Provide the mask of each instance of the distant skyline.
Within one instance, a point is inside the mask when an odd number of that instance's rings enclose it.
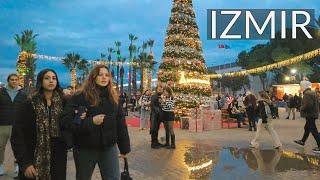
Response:
[[[129,43],[128,34],[131,33],[135,35],[139,38],[135,45],[141,45],[143,41],[150,39],[155,39],[154,52],[156,60],[160,63],[163,50],[163,44],[166,34],[166,30],[171,13],[172,1],[168,0],[81,0],[48,0],[44,1],[30,0],[1,0],[0,6],[0,82],[5,82],[6,78],[9,73],[15,72],[16,61],[19,49],[13,38],[15,34],[20,34],[23,30],[30,29],[40,36],[36,37],[38,54],[43,54],[53,56],[63,56],[67,53],[72,52],[79,53],[83,58],[90,59],[98,59],[101,53],[107,54],[107,47],[115,47],[114,41],[122,41],[121,51],[123,56],[128,57],[128,49]],[[259,43],[264,43],[267,41],[255,40],[248,41],[244,40],[229,41],[207,40],[206,34],[207,28],[207,9],[224,9],[257,8],[308,9],[315,9],[316,17],[319,17],[320,7],[320,1],[308,0],[263,0],[259,1],[249,0],[211,0],[207,1],[201,0],[193,0],[193,4],[200,32],[203,48],[203,53],[207,66],[212,66],[234,62],[239,52],[243,50],[250,50],[251,47]],[[37,72],[42,69],[47,67],[55,69],[58,72],[60,80],[65,84],[70,82],[70,74],[61,63],[41,60],[37,60]],[[218,44],[228,44],[231,49],[219,49]]]

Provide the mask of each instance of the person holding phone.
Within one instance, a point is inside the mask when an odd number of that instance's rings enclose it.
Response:
[[[120,156],[125,158],[126,154],[130,152],[130,142],[124,114],[116,91],[113,87],[111,74],[105,65],[97,65],[92,70],[80,89],[70,100],[67,104],[62,116],[62,126],[74,132],[74,153],[76,169],[76,180],[90,180],[92,176],[96,163],[99,166],[102,179],[119,179],[120,177],[119,161],[118,156],[118,148],[120,151]],[[86,108],[86,115],[85,119],[78,121],[80,125],[74,128],[76,114],[74,112],[82,106]]]

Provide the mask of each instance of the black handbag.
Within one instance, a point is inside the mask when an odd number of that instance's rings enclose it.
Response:
[[[128,163],[127,158],[124,158],[124,170],[125,171],[121,172],[121,180],[134,180],[132,179],[134,178],[130,177]]]

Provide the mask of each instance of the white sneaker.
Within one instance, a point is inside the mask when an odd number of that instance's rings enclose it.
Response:
[[[3,165],[0,165],[0,176],[2,176],[6,173],[5,172]]]
[[[259,144],[257,143],[252,144],[254,143],[250,143],[249,147],[250,145],[250,148],[259,148]]]

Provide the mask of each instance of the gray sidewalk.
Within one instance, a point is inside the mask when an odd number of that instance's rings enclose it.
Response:
[[[253,158],[252,151],[248,149],[250,140],[254,137],[254,132],[250,132],[247,128],[224,129],[200,133],[192,133],[187,130],[175,129],[177,145],[177,149],[173,150],[161,149],[150,149],[150,136],[148,130],[140,131],[136,128],[129,128],[132,148],[132,152],[128,155],[130,172],[134,179],[183,179],[196,178],[207,179],[211,177],[218,179],[290,179],[320,179],[320,155],[315,155],[312,151],[316,144],[311,134],[304,148],[293,143],[293,140],[301,138],[303,134],[304,120],[299,118],[299,114],[297,114],[296,120],[285,120],[286,115],[282,110],[280,120],[274,120],[274,126],[279,135],[283,145],[283,152],[278,165],[288,170],[280,172],[279,168],[274,172],[269,172],[266,177],[262,170],[260,171],[257,165],[258,159]],[[266,131],[262,134],[260,149],[266,150],[261,152],[263,159],[267,158],[272,158],[274,153],[272,149],[271,138]],[[318,166],[307,164],[303,167],[291,167],[291,159],[287,161],[288,158],[283,155],[294,154],[293,157],[300,157],[301,163],[308,163],[310,159],[319,163]],[[67,179],[71,180],[75,179],[75,170],[73,160],[72,153],[68,153],[68,160]],[[7,148],[5,162],[7,170],[11,172],[13,165],[13,157],[10,148]],[[203,165],[206,166],[206,160],[211,163],[210,168],[206,168],[197,175],[193,174],[190,169],[194,168],[198,168],[197,163],[204,161]],[[98,168],[96,168],[94,175],[92,179],[101,179]],[[7,176],[0,177],[1,180],[13,179]],[[161,128],[159,137],[164,136],[164,130]],[[255,168],[250,167],[250,163],[244,161],[252,161]],[[252,156],[251,159],[246,159],[247,156]],[[243,170],[239,167],[247,167]],[[201,177],[201,173],[206,176]],[[301,157],[305,158],[302,162]],[[320,124],[318,120],[318,129]]]

